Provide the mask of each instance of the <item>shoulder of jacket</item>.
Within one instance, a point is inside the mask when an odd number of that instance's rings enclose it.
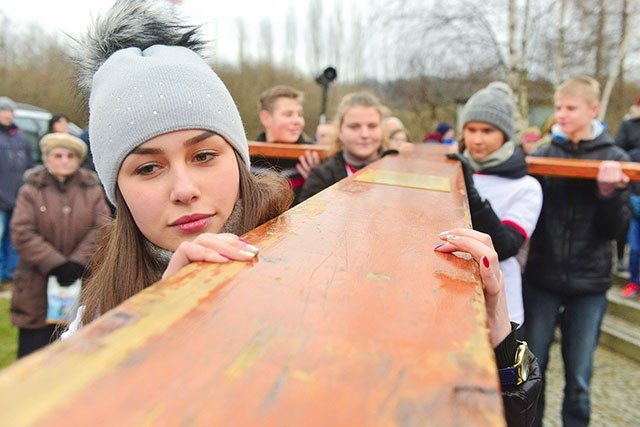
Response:
[[[80,179],[81,185],[88,187],[93,187],[101,185],[101,183],[97,173],[91,170],[81,167],[78,172]]]
[[[25,171],[23,175],[23,179],[26,184],[34,186],[39,188],[45,186],[45,176],[46,170],[43,165],[39,165]]]

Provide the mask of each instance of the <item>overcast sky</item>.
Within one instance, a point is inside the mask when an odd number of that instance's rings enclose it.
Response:
[[[248,31],[255,31],[254,38],[258,34],[259,24],[264,18],[271,22],[276,44],[283,35],[278,33],[278,29],[284,28],[285,18],[291,8],[300,20],[305,20],[306,16],[308,0],[229,0],[225,1],[205,0],[183,0],[179,8],[189,23],[204,24],[207,36],[215,40],[216,55],[228,60],[235,60],[237,52],[237,19],[242,18]],[[12,29],[26,27],[33,24],[41,25],[48,30],[73,34],[83,33],[94,18],[108,9],[114,4],[116,0],[0,0],[0,15],[4,15]]]

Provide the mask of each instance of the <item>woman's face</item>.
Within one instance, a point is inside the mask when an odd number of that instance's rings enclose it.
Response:
[[[464,125],[463,132],[463,138],[467,150],[473,159],[477,161],[481,161],[491,154],[503,145],[505,141],[504,135],[501,130],[485,122],[468,122]]]
[[[47,156],[43,160],[44,165],[48,172],[55,176],[60,180],[64,180],[76,172],[80,166],[80,159],[74,152],[66,148],[59,147],[51,150]]]
[[[377,158],[382,144],[383,131],[381,124],[381,116],[377,109],[370,107],[352,107],[345,112],[342,123],[339,130],[339,136],[343,149],[358,159],[364,161],[369,161]]]
[[[68,133],[69,128],[69,124],[66,118],[62,117],[57,121],[52,124],[52,132],[57,132]]]
[[[137,226],[145,237],[155,245],[174,252],[181,242],[192,240],[200,234],[206,232],[218,233],[228,219],[239,196],[239,176],[238,163],[232,147],[220,136],[200,130],[183,130],[160,135],[145,142],[132,151],[123,162],[118,175],[117,184]]]

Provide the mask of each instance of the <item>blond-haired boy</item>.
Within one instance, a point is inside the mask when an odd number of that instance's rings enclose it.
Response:
[[[598,101],[600,94],[598,82],[589,77],[582,76],[567,80],[558,87],[554,96],[556,123],[553,128],[551,144],[536,149],[532,156],[602,160],[596,180],[549,177],[541,177],[544,201],[541,215],[532,238],[523,284],[525,312],[525,336],[533,352],[538,357],[544,378],[555,327],[559,323],[562,333],[562,351],[567,383],[562,408],[563,425],[588,426],[590,415],[590,385],[593,368],[593,357],[597,345],[601,323],[607,303],[606,292],[611,285],[611,240],[615,239],[629,221],[628,192],[625,188],[629,180],[623,173],[619,162],[629,160],[627,154],[617,146],[604,125],[596,119],[600,106]],[[541,425],[544,408],[544,388],[539,401],[535,425]]]

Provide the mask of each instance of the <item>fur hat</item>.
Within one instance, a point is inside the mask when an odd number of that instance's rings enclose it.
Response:
[[[109,12],[96,22],[93,29],[84,39],[74,58],[79,66],[79,86],[89,97],[89,122],[90,144],[94,162],[108,198],[114,205],[117,175],[123,160],[134,148],[152,138],[176,130],[199,129],[211,131],[223,137],[239,154],[249,169],[248,143],[237,107],[225,85],[200,55],[204,43],[199,38],[199,28],[185,25],[175,14],[175,10],[164,1],[142,0],[118,0]]]
[[[47,157],[54,148],[65,148],[77,155],[81,162],[85,159],[87,152],[87,146],[83,140],[70,134],[61,132],[59,133],[51,133],[44,136],[40,141],[40,148],[43,158]]]
[[[462,126],[469,122],[474,122],[474,121],[487,123],[501,130],[506,136],[508,140],[513,140],[515,132],[514,119],[515,106],[512,98],[513,94],[510,88],[505,82],[497,81],[491,83],[471,96],[464,108],[462,114]]]
[[[16,105],[14,101],[8,97],[4,96],[0,97],[0,110],[7,110],[14,111],[16,107]]]

